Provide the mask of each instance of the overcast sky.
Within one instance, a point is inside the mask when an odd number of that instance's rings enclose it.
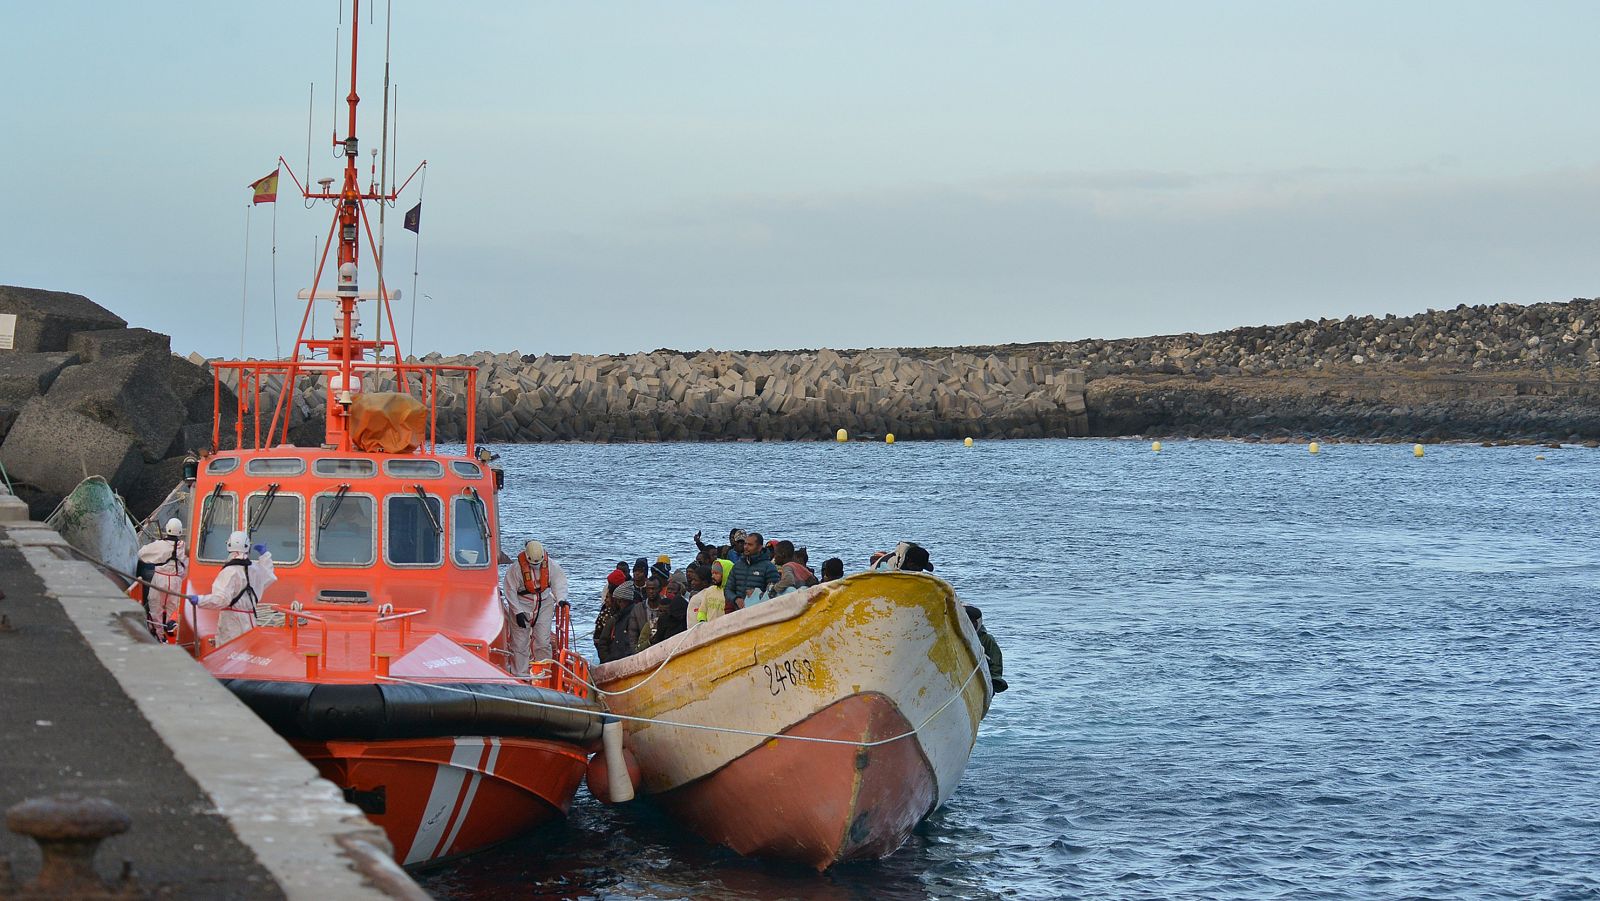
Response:
[[[1502,301],[1534,302],[1600,294],[1600,70],[1592,62],[1600,3],[1332,2],[725,2],[428,4],[395,2],[392,77],[398,88],[400,169],[428,160],[416,322],[418,350],[551,352],[983,343],[1125,336]],[[175,350],[238,354],[249,184],[283,155],[304,179],[308,89],[315,82],[312,177],[336,174],[330,149],[336,3],[0,2],[0,282],[85,293],[136,324],[173,334]],[[328,208],[305,210],[285,176],[277,220],[277,300],[285,349],[299,315],[293,292],[309,285],[314,234],[327,235]],[[250,212],[247,354],[272,355],[272,213],[266,204]],[[363,11],[362,156],[379,138],[384,12],[371,27]],[[388,280],[410,294],[414,241],[391,221]],[[414,182],[398,211],[417,202]]]

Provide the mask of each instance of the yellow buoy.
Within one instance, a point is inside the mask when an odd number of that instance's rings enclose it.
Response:
[[[848,433],[846,429],[841,428],[836,431],[835,439],[838,443],[843,443],[848,441]]]
[[[1536,455],[1536,460],[1541,461],[1545,460],[1546,459],[1545,455]]]
[[[1154,441],[1151,445],[1151,451],[1158,453],[1162,450],[1162,445],[1160,441]]]
[[[973,438],[967,436],[964,440],[964,446],[968,447],[972,447],[974,443]]]
[[[1320,444],[1315,441],[1311,441],[1308,446],[1309,453],[1314,454],[1318,454],[1320,451]]]
[[[895,441],[895,437],[892,432],[885,435],[885,444],[893,444]]]
[[[1418,443],[1413,445],[1413,456],[1419,458],[1424,457],[1424,448],[1422,444]]]

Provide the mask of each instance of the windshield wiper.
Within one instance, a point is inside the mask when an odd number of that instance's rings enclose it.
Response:
[[[348,482],[340,485],[336,494],[329,508],[318,524],[317,532],[320,539],[321,534],[328,526],[336,514],[351,486]]]
[[[473,501],[471,505],[474,514],[474,518],[479,530],[486,547],[489,539],[489,528],[487,523],[485,506],[480,494],[474,489],[469,486],[466,490],[470,493]]]
[[[252,537],[272,506],[279,489],[279,483],[270,483],[264,496],[264,502],[248,523],[247,531]]]
[[[429,498],[422,485],[419,483],[414,485],[414,491],[421,502],[422,508],[427,515],[430,523],[437,536],[442,535],[442,527],[428,502]]]

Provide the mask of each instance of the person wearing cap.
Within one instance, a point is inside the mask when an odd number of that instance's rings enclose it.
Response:
[[[500,585],[503,600],[502,608],[507,620],[507,648],[512,654],[512,675],[529,678],[531,660],[545,661],[551,659],[553,652],[552,622],[556,606],[568,601],[568,582],[564,570],[547,552],[539,540],[529,540],[512,565],[505,570]]]
[[[688,572],[688,583],[691,595],[686,613],[686,625],[690,628],[700,623],[708,622],[721,616],[725,610],[725,597],[721,587],[724,570],[720,564],[728,561],[719,561],[711,566],[701,565],[691,566]]]
[[[229,557],[213,581],[210,593],[204,596],[190,595],[189,600],[202,608],[220,610],[214,644],[220,647],[255,628],[257,609],[265,592],[277,580],[271,556],[264,544],[255,544],[253,548],[259,558],[252,562],[248,556],[252,549],[245,531],[233,531],[226,542]]]
[[[1003,677],[1003,659],[1001,650],[997,642],[983,626],[981,610],[974,605],[965,605],[965,610],[977,633],[985,655],[995,694],[1006,691],[1009,687],[1007,682]]]
[[[164,525],[164,536],[142,546],[138,552],[138,560],[142,567],[150,567],[149,585],[143,587],[143,601],[147,616],[147,627],[156,638],[165,642],[175,636],[178,616],[184,599],[184,584],[187,572],[187,553],[183,523],[178,518],[170,518]]]
[[[698,548],[702,550],[711,549],[714,556],[731,560],[737,560],[742,549],[744,540],[747,534],[745,530],[737,527],[730,530],[728,545],[724,548],[714,548],[703,541],[701,532],[695,532],[694,540]]]
[[[655,564],[651,568],[650,573],[660,579],[663,589],[672,576],[671,561],[670,555],[662,554],[658,556]]]

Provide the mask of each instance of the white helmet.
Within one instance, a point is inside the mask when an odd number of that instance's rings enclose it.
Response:
[[[165,523],[164,530],[165,535],[172,537],[181,537],[184,533],[184,527],[182,521],[175,517],[170,519]]]
[[[243,531],[233,531],[228,538],[226,545],[228,552],[233,553],[246,553],[249,549],[249,539],[247,534]]]
[[[541,565],[545,562],[546,554],[544,547],[540,541],[536,540],[529,540],[525,546],[525,554],[530,564],[536,566]]]

